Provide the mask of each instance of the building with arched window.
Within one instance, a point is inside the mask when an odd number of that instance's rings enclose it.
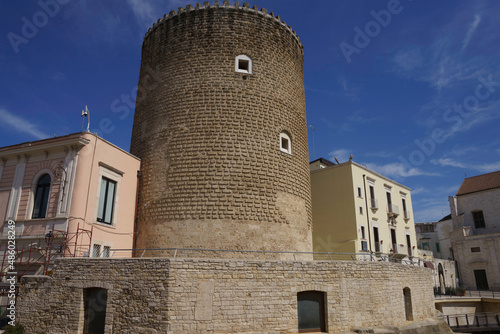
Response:
[[[4,281],[7,270],[7,263],[4,255],[10,230],[15,228],[16,242],[16,269],[19,276],[30,274],[43,274],[51,269],[53,260],[58,257],[80,257],[85,256],[108,257],[112,248],[129,249],[133,248],[134,222],[138,171],[141,167],[139,159],[94,134],[88,133],[77,133],[69,135],[31,142],[0,148],[0,264],[1,268],[0,281]]]

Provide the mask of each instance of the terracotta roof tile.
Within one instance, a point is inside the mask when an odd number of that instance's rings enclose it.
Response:
[[[464,179],[464,180],[456,194],[458,196],[476,192],[496,188],[500,188],[500,171],[490,173],[481,175]]]

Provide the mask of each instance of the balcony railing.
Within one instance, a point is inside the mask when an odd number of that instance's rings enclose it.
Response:
[[[387,211],[387,213],[391,216],[398,216],[399,214],[399,207],[397,205],[393,204],[388,204]]]
[[[410,216],[408,210],[403,210],[404,219],[410,219]]]
[[[373,211],[374,210],[378,209],[378,204],[377,199],[373,198],[371,198],[370,201],[370,207]]]

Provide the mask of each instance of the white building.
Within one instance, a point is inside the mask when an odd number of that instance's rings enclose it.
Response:
[[[461,283],[465,287],[471,289],[487,290],[492,288],[496,290],[500,288],[500,272],[499,268],[500,246],[500,171],[464,179],[456,195],[449,198],[454,231],[450,234],[454,259],[457,261]]]

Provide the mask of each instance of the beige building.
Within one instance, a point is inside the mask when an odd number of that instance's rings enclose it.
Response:
[[[140,160],[132,155],[91,133],[74,134],[0,148],[0,246],[1,283],[5,281],[5,274],[8,270],[8,257],[5,252],[9,238],[13,236],[15,231],[16,251],[15,270],[19,277],[28,274],[43,274],[51,271],[53,260],[58,257],[79,257],[84,256],[109,257],[111,249],[132,249],[133,245],[138,171],[140,167]],[[119,253],[122,257],[131,255],[131,251]]]
[[[461,283],[465,288],[472,289],[486,290],[493,289],[498,290],[500,286],[500,271],[499,267],[500,249],[500,171],[467,178],[463,182],[455,196],[449,198],[454,230],[451,234],[451,239],[454,257],[457,262]]]
[[[339,164],[335,164],[325,159],[319,159],[310,163],[312,192],[313,220],[313,244],[315,252],[368,253],[388,254],[398,258],[406,257],[412,259],[416,255],[416,247],[417,243],[414,224],[410,189],[396,182],[352,161]]]

